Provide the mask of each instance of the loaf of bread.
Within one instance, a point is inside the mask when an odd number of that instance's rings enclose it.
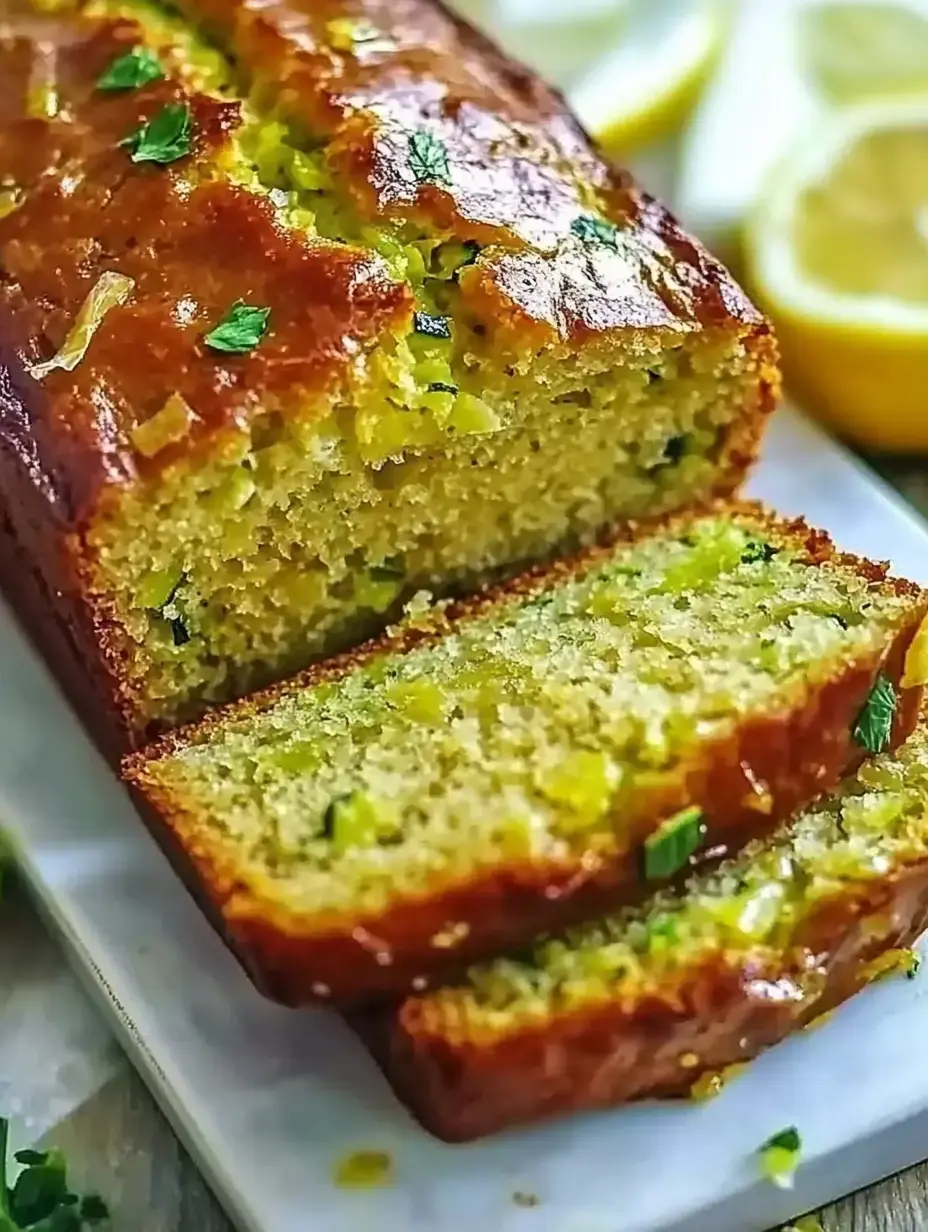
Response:
[[[712,1088],[705,1078],[746,1060],[843,1001],[875,976],[891,969],[928,922],[928,726],[924,721],[901,751],[869,761],[835,793],[802,814],[770,840],[756,842],[715,870],[695,874],[683,890],[658,893],[649,903],[539,941],[518,954],[473,968],[462,985],[411,998],[399,1008],[357,1021],[399,1094],[430,1131],[447,1140],[469,1140],[514,1124],[569,1111]]]
[[[116,750],[381,629],[419,587],[448,593],[595,536],[618,519],[672,509],[737,487],[751,458],[777,382],[769,328],[719,265],[681,233],[663,209],[602,160],[555,94],[430,0],[248,3],[243,0],[186,0],[171,7],[130,0],[0,0],[0,578],[102,740]]]
[[[915,726],[923,672],[902,673],[928,597],[871,564],[835,553],[826,537],[746,507],[718,508],[628,530],[629,539],[524,577],[508,588],[461,606],[416,609],[393,637],[215,714],[128,760],[126,773],[159,831],[262,989],[287,1003],[327,997],[340,1004],[414,988],[568,920],[591,917],[617,901],[634,901],[702,859],[717,860],[831,787],[860,759],[903,739]]]

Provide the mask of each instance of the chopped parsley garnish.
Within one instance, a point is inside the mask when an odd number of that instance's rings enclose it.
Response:
[[[190,632],[183,620],[178,617],[170,619],[170,625],[174,646],[180,647],[190,642],[191,638]]]
[[[792,1188],[795,1173],[801,1160],[802,1144],[800,1133],[795,1126],[790,1126],[773,1135],[759,1150],[760,1168],[764,1177],[780,1188]]]
[[[588,245],[602,245],[618,251],[618,227],[613,223],[607,220],[588,215],[584,215],[576,218],[571,222],[570,229],[573,235]]]
[[[428,392],[440,392],[455,395],[459,392],[457,386],[440,381],[432,382],[428,385]]]
[[[855,741],[869,753],[875,755],[884,752],[889,746],[897,702],[897,695],[893,684],[884,674],[880,673],[852,729],[852,735]]]
[[[82,1232],[109,1220],[108,1208],[99,1196],[93,1194],[81,1197],[69,1190],[65,1160],[59,1151],[23,1150],[15,1153],[14,1158],[22,1167],[13,1184],[9,1186],[7,1176],[7,1158],[9,1123],[0,1119],[0,1232],[24,1232],[27,1228],[39,1232]]]
[[[426,312],[415,312],[413,318],[414,331],[418,334],[429,337],[449,340],[452,336],[450,317],[431,314]]]
[[[904,973],[906,978],[913,981],[917,976],[921,967],[921,958],[919,954],[914,951],[908,951],[908,960],[904,967]]]
[[[669,878],[685,867],[693,854],[698,850],[703,834],[703,811],[696,806],[686,808],[664,821],[658,829],[646,839],[644,846],[644,872],[647,880],[663,880]]]
[[[669,439],[664,450],[664,457],[668,463],[677,464],[685,456],[688,445],[688,439],[686,435],[679,435]]]
[[[155,55],[149,48],[137,47],[130,52],[116,59],[97,81],[98,89],[105,91],[120,91],[136,89],[154,81],[163,79],[165,75],[164,69]]]
[[[132,150],[132,162],[152,162],[162,165],[167,165],[189,154],[192,148],[192,115],[189,105],[185,103],[170,103],[121,143]]]
[[[368,571],[370,578],[376,582],[392,582],[404,580],[406,576],[406,572],[402,567],[385,564],[370,567]]]
[[[449,188],[452,183],[451,171],[447,148],[442,140],[426,129],[419,129],[411,133],[409,140],[409,164],[417,183],[436,183]]]
[[[257,347],[267,331],[271,309],[247,305],[242,301],[238,301],[218,325],[204,337],[205,344],[213,350],[225,353],[241,355],[249,353]]]
[[[745,564],[758,563],[769,563],[781,550],[765,542],[751,540],[741,554],[741,562]]]
[[[353,792],[337,797],[330,801],[323,814],[322,823],[322,837],[328,840],[334,839],[336,825],[340,811],[351,802]]]

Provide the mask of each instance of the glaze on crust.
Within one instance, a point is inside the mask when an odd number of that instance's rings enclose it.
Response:
[[[731,963],[721,956],[681,970],[679,978],[626,1006],[610,1004],[549,1019],[543,1024],[498,1037],[472,1037],[465,1022],[430,1013],[429,1000],[412,998],[397,1009],[355,1018],[353,1024],[372,1051],[398,1095],[430,1132],[449,1142],[470,1141],[518,1124],[575,1111],[614,1106],[645,1098],[687,1096],[701,1074],[713,1074],[750,1059],[853,996],[872,979],[871,963],[886,951],[911,945],[928,926],[928,862],[928,858],[827,900],[792,947],[768,962]]]
[[[465,299],[484,321],[496,321],[492,307],[519,330],[579,341],[616,328],[665,328],[683,330],[738,321],[756,328],[763,320],[719,264],[679,231],[669,214],[602,158],[556,92],[432,0],[184,0],[179,7],[193,20],[204,23],[256,87],[313,136],[326,142],[328,165],[364,217],[414,221],[427,231],[479,242],[489,249],[461,282]],[[572,234],[572,224],[586,215],[602,216],[617,225],[615,244],[584,245]],[[424,177],[412,143],[419,133],[435,145],[437,173]]]
[[[248,418],[252,410],[302,390],[323,394],[345,376],[355,352],[412,314],[411,291],[390,279],[380,259],[342,245],[315,243],[281,229],[269,201],[208,173],[217,152],[240,122],[240,104],[191,93],[173,79],[155,82],[140,90],[112,93],[95,90],[97,80],[114,59],[138,44],[140,32],[135,23],[32,20],[0,23],[0,97],[7,99],[37,72],[42,57],[54,56],[61,111],[56,120],[11,119],[0,126],[0,167],[26,193],[22,205],[0,221],[0,329],[28,367],[52,355],[64,340],[83,302],[103,271],[117,271],[136,282],[130,301],[106,315],[86,359],[73,373],[53,371],[39,385],[24,377],[36,463],[64,521],[79,521],[102,488],[134,479],[146,463],[131,446],[130,430],[178,392],[196,411],[187,449]],[[187,101],[192,111],[193,152],[169,166],[133,165],[121,141],[168,104]],[[205,347],[203,337],[239,299],[271,308],[271,329],[262,346],[247,356],[221,356]],[[159,468],[177,457],[170,448],[156,458]],[[2,418],[0,434],[10,438],[10,421]]]
[[[657,822],[696,800],[706,801],[704,850],[717,860],[773,828],[861,764],[864,755],[850,733],[880,671],[899,686],[908,649],[928,606],[928,599],[910,584],[886,579],[886,567],[836,553],[828,537],[798,521],[782,524],[750,504],[733,509],[816,565],[835,557],[878,586],[913,595],[912,611],[885,652],[851,662],[833,679],[806,682],[775,712],[744,722],[729,738],[702,745],[670,786],[642,796],[629,823],[630,844],[622,856],[579,854],[564,860],[515,861],[484,870],[465,881],[437,880],[425,895],[399,900],[377,917],[296,915],[257,883],[244,884],[232,854],[218,845],[207,817],[157,781],[157,761],[188,745],[205,743],[226,724],[274,706],[284,696],[345,675],[384,651],[404,651],[462,621],[476,618],[512,596],[548,588],[603,556],[605,548],[527,574],[508,587],[451,607],[434,626],[403,631],[312,669],[289,682],[209,715],[197,725],[172,733],[124,763],[124,773],[149,824],[171,852],[178,867],[262,992],[291,1006],[325,998],[341,1004],[394,995],[439,982],[477,960],[525,944],[540,932],[592,917],[621,902],[637,901],[653,888],[639,878],[638,848]],[[916,726],[922,690],[900,688],[892,735],[893,748],[902,743]],[[681,525],[689,519],[679,515],[627,527],[621,541]],[[453,948],[438,948],[433,940],[461,921],[468,926]],[[771,806],[757,808],[757,782],[767,784]]]

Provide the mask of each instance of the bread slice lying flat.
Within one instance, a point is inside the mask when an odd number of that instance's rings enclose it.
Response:
[[[409,999],[397,1011],[366,1019],[362,1027],[396,1090],[429,1130],[448,1140],[472,1139],[514,1124],[573,1110],[613,1105],[642,1097],[686,1094],[699,1077],[742,1062],[852,995],[920,934],[928,921],[928,723],[924,722],[900,751],[869,761],[839,789],[766,841],[757,841],[713,871],[696,873],[681,890],[659,892],[646,904],[546,938],[518,954],[472,968],[464,984]]]
[[[739,487],[776,394],[775,348],[768,326],[725,271],[628,179],[599,156],[558,96],[431,0],[360,0],[297,4],[210,0],[157,5],[141,0],[19,0],[0,6],[0,578],[104,743],[122,753],[163,729],[381,631],[418,587],[461,591],[595,537],[620,519],[674,509]]]
[[[532,575],[467,605],[416,609],[394,636],[209,717],[126,761],[126,774],[155,825],[263,990],[289,1003],[327,997],[339,1003],[409,990],[568,920],[591,917],[619,899],[635,901],[699,859],[717,859],[829,788],[865,755],[903,738],[914,726],[921,689],[900,687],[906,654],[926,609],[926,595],[874,565],[835,553],[826,537],[749,507],[723,508],[630,529],[632,538]]]

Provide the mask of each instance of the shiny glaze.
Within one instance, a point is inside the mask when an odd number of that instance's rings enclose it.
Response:
[[[0,342],[18,353],[27,369],[57,352],[100,273],[114,269],[136,280],[134,294],[108,315],[75,373],[53,372],[27,396],[33,470],[70,521],[86,513],[101,490],[157,469],[269,404],[284,410],[351,381],[356,356],[389,331],[407,328],[414,305],[413,287],[393,281],[377,255],[285,231],[269,201],[216,177],[216,156],[241,122],[241,104],[192,93],[174,79],[118,95],[95,90],[97,78],[113,59],[141,41],[133,21],[40,17],[22,0],[0,0],[0,168],[26,196],[19,208],[0,220]],[[668,214],[601,159],[555,93],[429,0],[185,0],[180,8],[214,35],[236,64],[262,115],[280,109],[312,143],[322,142],[341,195],[362,215],[484,245],[479,258],[459,279],[465,314],[491,332],[495,349],[517,354],[554,343],[584,344],[630,328],[681,332],[712,326],[743,332],[762,363],[769,350],[765,325],[723,269],[678,230]],[[196,134],[193,154],[167,167],[133,164],[119,142],[170,100],[188,100]],[[243,357],[220,356],[203,348],[203,336],[239,298],[271,308],[270,333],[255,352]],[[188,438],[145,461],[131,446],[131,431],[177,392],[196,412]],[[428,131],[447,149],[450,184],[418,183],[410,167],[410,134]],[[609,217],[616,225],[615,244],[586,243],[570,232],[579,216]],[[50,119],[27,115],[29,91],[44,81],[57,86],[60,110]],[[348,19],[367,23],[374,36],[344,49],[330,22]]]
[[[276,104],[312,138],[326,142],[328,164],[359,210],[369,217],[415,222],[429,233],[446,233],[489,246],[478,268],[462,283],[481,319],[495,321],[500,309],[520,328],[540,327],[543,341],[626,327],[690,328],[737,318],[756,325],[761,319],[721,267],[681,234],[672,219],[600,156],[557,94],[433,0],[181,0],[180,8],[217,38],[255,85],[261,102]],[[411,160],[410,135],[426,132],[439,141],[447,154],[450,183],[418,182]],[[585,214],[607,218],[619,227],[618,248],[584,244],[571,234],[571,223]],[[367,36],[347,46],[339,20],[354,20]],[[498,247],[517,251],[503,257]]]
[[[5,339],[11,339],[26,365],[50,357],[64,341],[85,298],[104,270],[115,270],[136,280],[130,301],[108,313],[85,359],[73,373],[53,371],[29,400],[37,454],[61,506],[73,517],[103,485],[132,477],[141,464],[127,435],[177,391],[197,413],[186,448],[230,423],[246,421],[253,409],[307,393],[319,395],[346,376],[357,353],[390,326],[400,326],[413,310],[410,291],[390,279],[381,261],[341,245],[309,241],[280,227],[270,201],[208,175],[211,159],[240,122],[240,104],[186,93],[176,81],[160,81],[137,91],[109,95],[93,88],[100,74],[116,57],[139,42],[139,30],[132,22],[78,23],[27,18],[0,21],[0,168],[26,192],[24,204],[0,221],[0,308]],[[119,143],[168,102],[187,99],[195,119],[192,155],[168,166],[134,165]],[[260,347],[248,356],[220,356],[203,346],[203,336],[239,299],[271,308],[271,329]],[[24,117],[25,90],[52,58],[61,103],[59,117],[46,121]],[[155,459],[160,466],[172,455],[169,449]]]

